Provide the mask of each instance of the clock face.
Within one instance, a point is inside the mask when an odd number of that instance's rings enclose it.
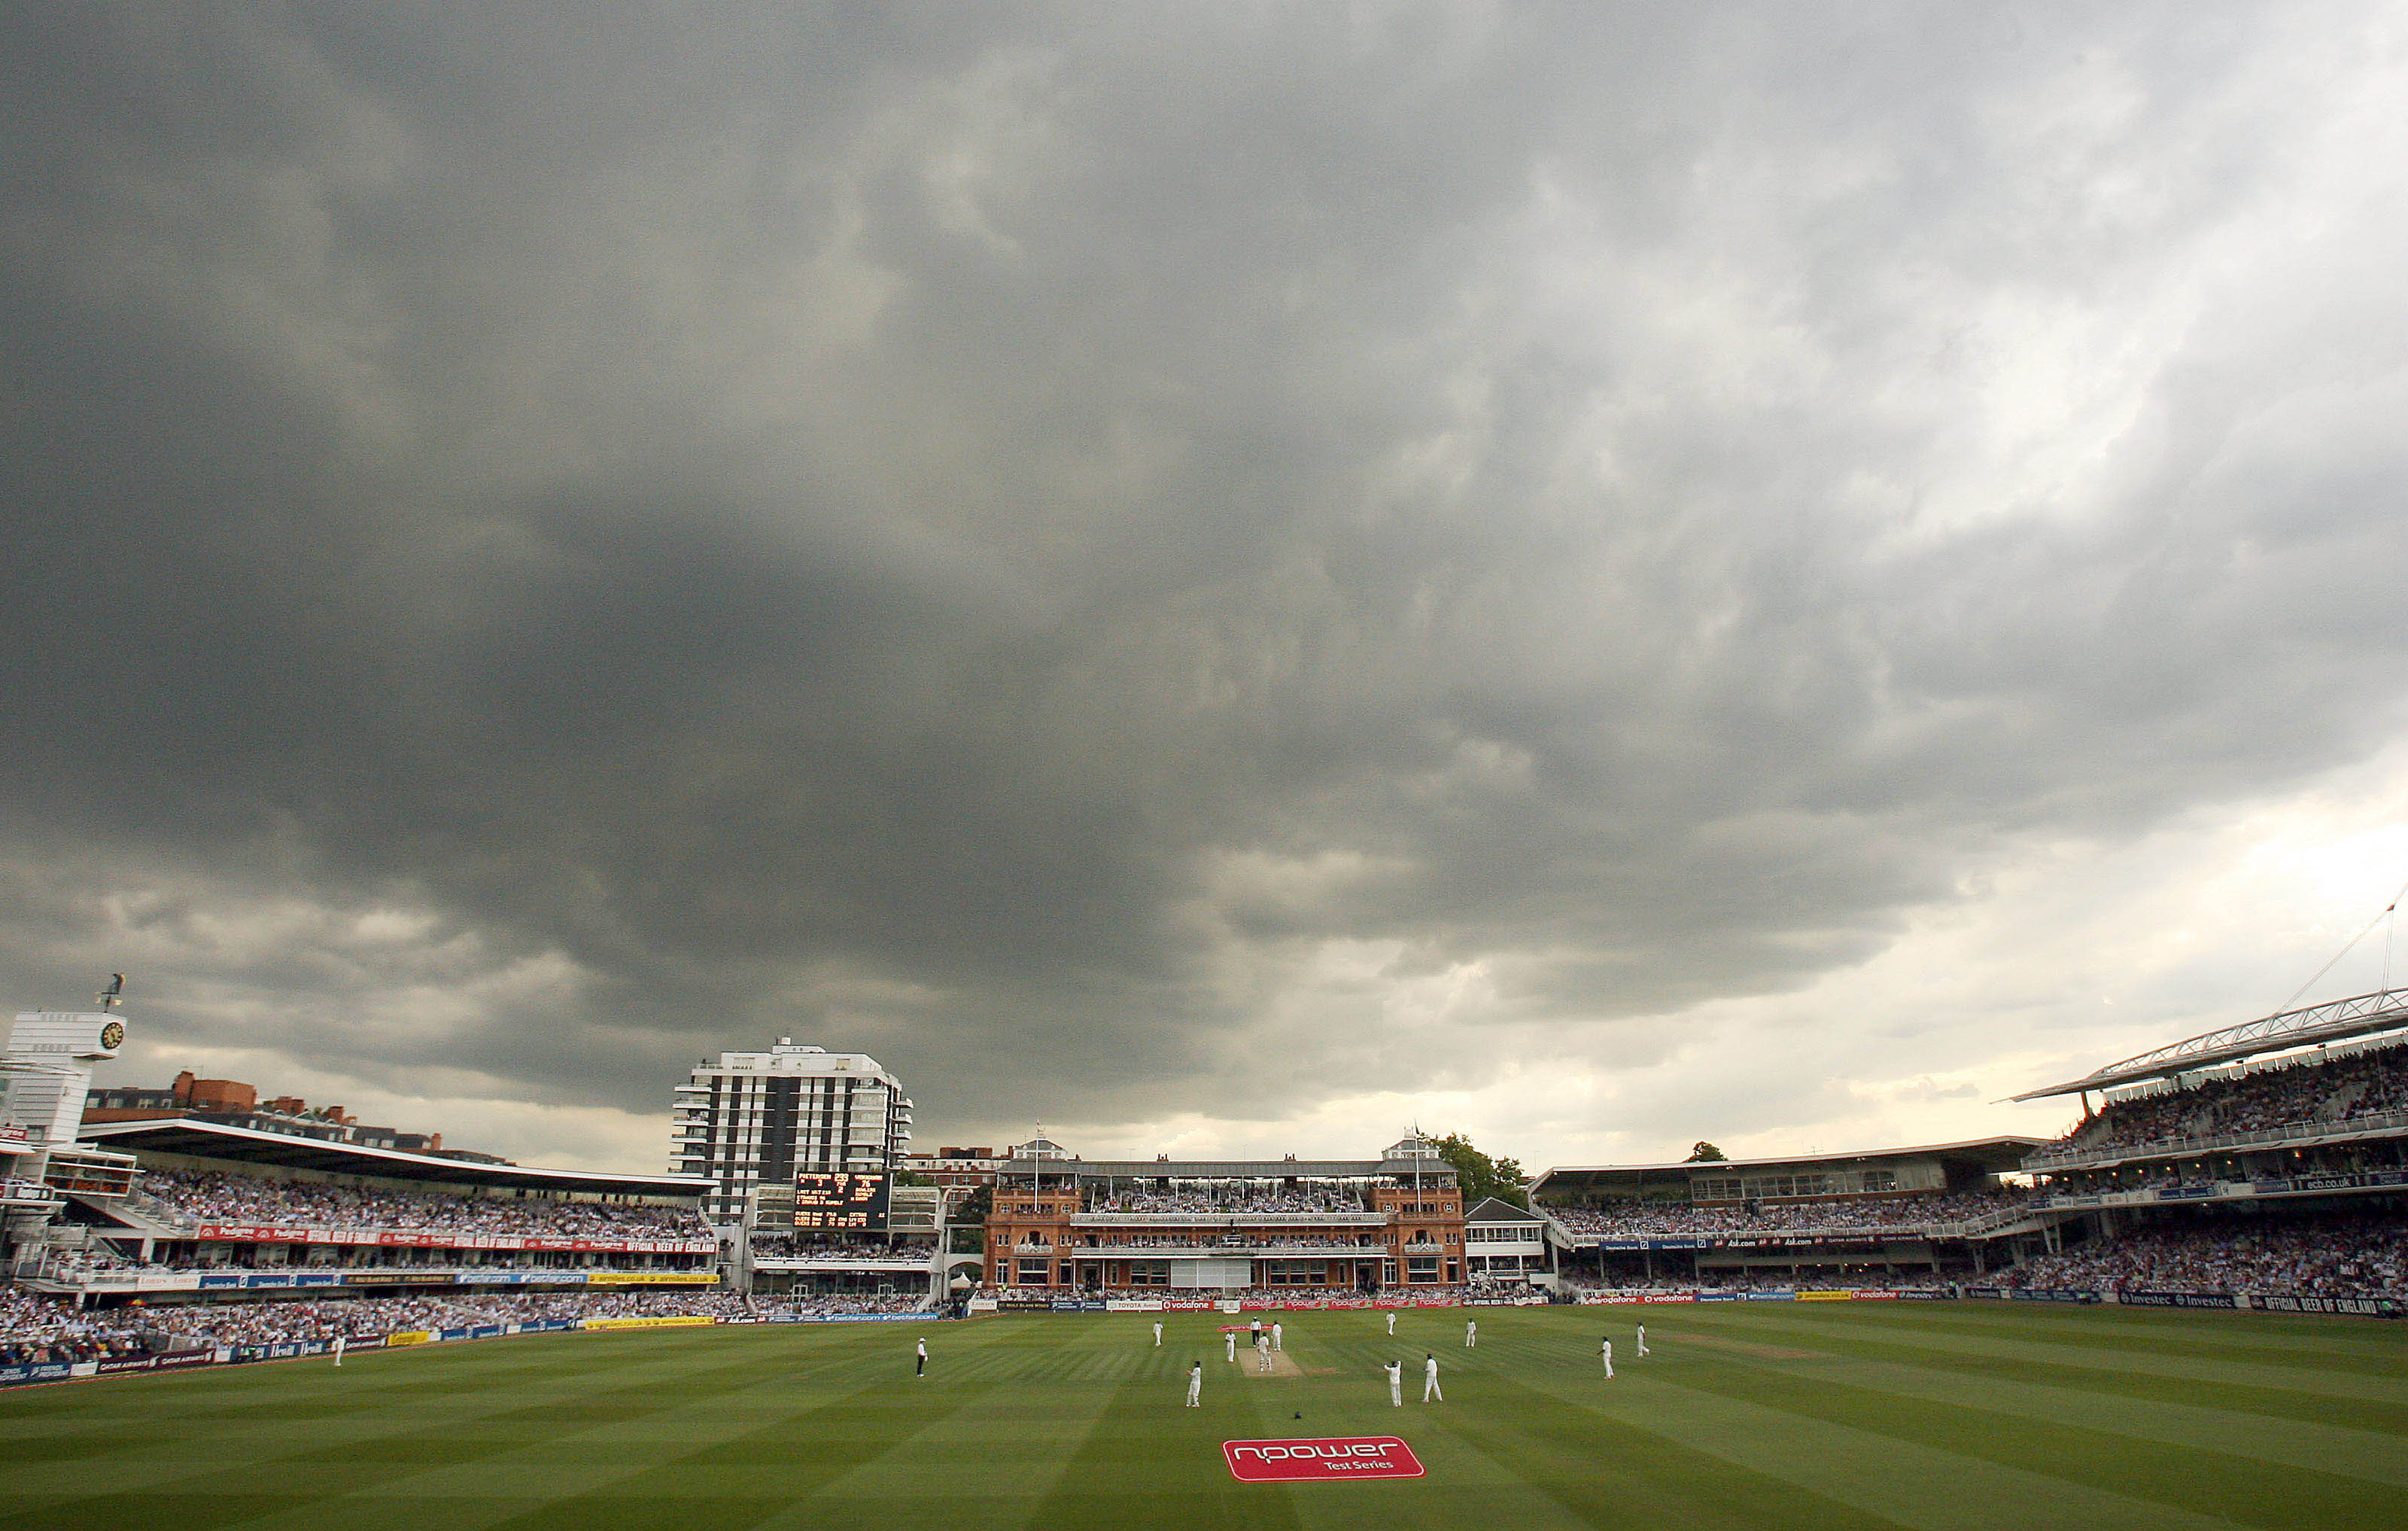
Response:
[[[100,1033],[100,1043],[103,1047],[108,1049],[116,1049],[122,1045],[124,1035],[124,1028],[121,1022],[110,1020],[105,1024]]]

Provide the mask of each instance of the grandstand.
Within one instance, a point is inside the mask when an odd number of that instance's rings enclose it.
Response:
[[[181,1076],[168,1091],[90,1090],[91,1065],[116,1055],[125,1030],[114,1014],[29,1012],[18,1017],[6,1049],[6,1115],[0,1115],[0,1381],[269,1358],[331,1343],[403,1344],[594,1323],[699,1322],[799,1317],[796,1305],[757,1307],[725,1282],[722,1241],[698,1214],[707,1183],[681,1176],[632,1176],[525,1167],[488,1155],[442,1148],[438,1138],[362,1128],[336,1107],[305,1115],[298,1101],[277,1100],[261,1111],[249,1085]],[[870,1294],[841,1298],[848,1311],[924,1303],[924,1290],[893,1303]]]
[[[1458,1289],[1466,1282],[1466,1213],[1455,1170],[1417,1134],[1390,1146],[1379,1159],[1357,1161],[1083,1161],[1044,1138],[1019,1146],[998,1172],[986,1229],[984,1284],[989,1292],[1040,1297],[1283,1289],[1334,1295],[1395,1288],[1433,1293]]]
[[[2058,1293],[2086,1300],[2278,1306],[2408,1299],[2408,990],[2385,990],[2264,1018],[2174,1042],[2016,1099],[2081,1098],[2083,1117],[2058,1140],[2010,1137],[1850,1154],[1548,1170],[1532,1185],[1535,1205],[1573,1256],[1565,1267],[1575,1280],[1611,1287],[1719,1287],[1948,1280],[1978,1293]],[[2002,1179],[2019,1170],[2030,1189]]]
[[[2008,1284],[2029,1289],[2099,1290],[2130,1300],[2269,1293],[2285,1299],[2408,1297],[2408,990],[2382,990],[2199,1034],[2016,1098],[2080,1097],[2085,1115],[2064,1136],[2030,1153],[2024,1164],[2040,1184],[2030,1206],[2047,1224],[2045,1246],[2019,1263]]]
[[[18,1242],[13,1274],[25,1290],[100,1301],[261,1301],[305,1292],[321,1298],[378,1293],[432,1297],[478,1288],[714,1287],[720,1285],[719,1242],[696,1214],[701,1188],[687,1178],[553,1170],[374,1148],[184,1117],[100,1123],[84,1128],[83,1145],[139,1167],[126,1184],[98,1190],[51,1177],[62,1206],[48,1226]]]
[[[932,1297],[940,1292],[945,1263],[942,1253],[942,1192],[937,1187],[891,1186],[884,1177],[803,1176],[777,1186],[760,1185],[752,1193],[738,1281],[752,1293],[780,1300]],[[848,1179],[871,1181],[871,1192],[853,1209],[826,1205],[831,1198],[815,1194],[827,1181]]]
[[[1581,1279],[1615,1287],[1678,1281],[1698,1285],[1867,1281],[1885,1284],[1958,1274],[1977,1276],[2014,1256],[2014,1240],[2038,1231],[2024,1189],[2002,1182],[2042,1140],[2005,1136],[1913,1148],[1761,1159],[1556,1168],[1543,1173],[1532,1185],[1533,1206],[1549,1218],[1558,1243],[1578,1252],[1569,1266]]]

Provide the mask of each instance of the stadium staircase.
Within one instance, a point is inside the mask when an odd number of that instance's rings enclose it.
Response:
[[[96,1230],[105,1237],[136,1235],[158,1239],[192,1238],[199,1226],[199,1220],[174,1207],[148,1192],[134,1188],[119,1195],[105,1197],[72,1194],[72,1199],[92,1213],[122,1226]]]
[[[2063,1219],[2063,1213],[2053,1213],[2027,1203],[2022,1203],[1982,1217],[1955,1223],[1930,1225],[1936,1237],[1975,1239],[2037,1232]]]

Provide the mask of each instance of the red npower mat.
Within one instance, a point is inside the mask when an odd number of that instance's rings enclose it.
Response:
[[[1408,1444],[1397,1437],[1384,1436],[1224,1441],[1223,1448],[1231,1473],[1240,1481],[1269,1481],[1419,1478],[1425,1470]]]

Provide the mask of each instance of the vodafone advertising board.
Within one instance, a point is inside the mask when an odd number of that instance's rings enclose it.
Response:
[[[1234,1479],[1246,1482],[1346,1480],[1404,1479],[1424,1477],[1424,1469],[1408,1444],[1394,1436],[1224,1441],[1224,1454]]]

